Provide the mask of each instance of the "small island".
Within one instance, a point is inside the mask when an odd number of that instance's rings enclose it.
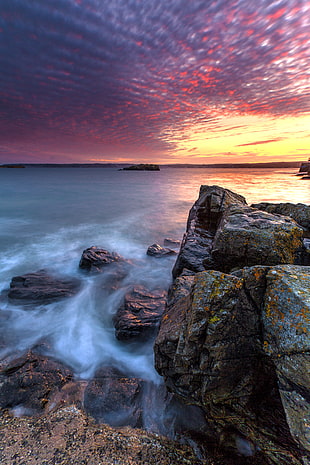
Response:
[[[127,167],[125,167],[121,170],[128,170],[147,171],[160,171],[159,165],[155,164],[140,164],[136,165],[132,165]]]

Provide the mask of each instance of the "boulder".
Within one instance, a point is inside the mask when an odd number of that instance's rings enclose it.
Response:
[[[153,335],[158,326],[161,317],[165,307],[166,291],[159,289],[151,291],[142,286],[136,285],[131,291],[126,293],[124,300],[121,306],[114,317],[114,323],[116,331],[116,337],[120,340],[145,339]]]
[[[175,278],[181,275],[184,269],[196,272],[212,269],[227,272],[244,266],[265,265],[274,265],[287,263],[310,264],[310,255],[302,241],[303,229],[291,218],[282,215],[269,213],[255,208],[249,207],[243,197],[219,186],[201,186],[199,197],[190,211],[187,224],[187,229],[173,271],[173,277]]]
[[[177,252],[174,250],[169,248],[163,247],[158,244],[154,244],[150,246],[149,246],[147,250],[147,255],[157,258],[161,258],[166,256],[175,255]]]
[[[0,409],[10,409],[15,415],[27,415],[42,414],[45,409],[53,404],[52,398],[63,388],[65,384],[72,381],[73,377],[72,371],[61,363],[44,356],[39,355],[31,352],[12,360],[3,367],[0,372],[0,383],[1,387],[0,394]]]
[[[281,398],[292,435],[299,444],[310,452],[310,351],[310,271],[309,267],[294,266],[272,267],[266,276],[267,286],[263,309],[264,350],[273,360],[276,367]]]
[[[40,270],[40,271],[19,276],[13,277],[10,284],[10,289],[8,292],[9,299],[14,303],[23,303],[40,304],[53,302],[65,298],[71,297],[79,291],[81,283],[78,279],[65,277],[58,277],[50,275],[44,270]]]
[[[253,208],[265,211],[274,214],[278,214],[292,218],[303,228],[304,232],[304,237],[310,237],[310,206],[300,203],[295,204],[289,203],[269,203],[264,202],[260,203],[251,205]]]
[[[101,272],[104,267],[114,262],[118,262],[124,260],[120,255],[114,252],[110,252],[100,247],[92,246],[92,247],[85,249],[82,254],[79,264],[80,268],[87,271],[97,272]]]
[[[96,373],[94,378],[88,384],[85,390],[84,399],[84,407],[87,413],[94,417],[98,422],[110,424],[112,426],[123,426],[142,427],[142,399],[143,381],[137,378],[129,378],[115,369],[107,367],[99,369]]]
[[[275,214],[272,214],[243,205],[231,205],[225,211],[222,218],[213,241],[211,253],[211,259],[204,259],[204,265],[206,269],[214,269],[229,272],[234,269],[246,266],[263,265],[292,264],[298,260],[302,247],[302,228],[298,226],[296,222],[290,218]]]
[[[173,277],[175,278],[181,274],[186,269],[197,272],[206,270],[203,263],[205,259],[210,259],[211,248],[213,239],[223,214],[228,206],[232,204],[246,205],[246,200],[240,195],[236,194],[229,190],[218,186],[212,186],[202,185],[200,189],[199,197],[191,209],[189,215],[187,223],[187,229],[182,242],[179,254],[173,269]]]
[[[167,387],[186,403],[200,406],[205,412],[206,418],[221,446],[228,447],[236,453],[253,455],[254,462],[263,456],[263,463],[275,465],[302,464],[309,451],[309,438],[307,428],[309,421],[309,377],[309,346],[308,325],[310,272],[308,268],[290,265],[258,266],[240,269],[232,274],[225,274],[218,271],[197,272],[185,289],[181,281],[184,277],[177,278],[169,294],[169,302],[163,316],[155,345],[155,365],[159,373],[164,376]],[[246,449],[240,448],[241,443]]]
[[[182,241],[170,238],[165,238],[164,241],[164,246],[166,246],[178,248],[180,246],[181,242]]]

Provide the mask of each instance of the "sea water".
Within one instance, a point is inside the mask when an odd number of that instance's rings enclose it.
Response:
[[[163,168],[158,172],[119,171],[115,168],[28,168],[22,169],[0,169],[0,290],[2,294],[0,302],[1,330],[4,340],[0,349],[0,358],[14,353],[26,351],[42,341],[48,341],[48,354],[69,365],[79,378],[90,378],[101,364],[111,365],[132,376],[137,376],[155,382],[160,382],[154,368],[152,343],[141,345],[125,343],[115,340],[113,318],[125,294],[133,284],[142,284],[150,289],[161,288],[167,289],[171,281],[171,271],[176,257],[157,259],[145,255],[148,246],[154,243],[162,244],[165,238],[182,239],[190,206],[198,198],[200,184],[218,185],[228,188],[246,197],[248,203],[264,201],[277,202],[310,203],[310,183],[295,176],[293,169],[255,169]],[[59,302],[29,308],[8,302],[5,291],[9,288],[11,277],[44,269],[54,274],[78,277],[82,282],[82,288],[76,296]],[[98,246],[118,253],[135,264],[120,288],[107,294],[102,291],[104,275],[88,275],[80,271],[78,266],[82,251],[91,246]]]

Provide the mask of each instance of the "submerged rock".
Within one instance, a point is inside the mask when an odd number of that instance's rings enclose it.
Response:
[[[174,255],[177,253],[176,251],[169,248],[163,247],[158,244],[152,244],[154,245],[149,246],[147,250],[147,255],[157,258],[166,257],[164,256]]]
[[[220,443],[224,436],[249,438],[255,450],[263,454],[267,464],[302,464],[302,457],[306,457],[309,452],[309,429],[310,407],[308,402],[310,393],[309,372],[309,319],[310,271],[308,267],[287,265],[273,267],[257,266],[240,270],[233,275],[214,271],[208,271],[196,274],[187,292],[180,293],[182,277],[175,279],[175,298],[170,297],[170,302],[164,314],[155,344],[155,362],[157,370],[164,378],[168,388],[186,402],[201,406]]]
[[[179,247],[181,243],[181,241],[176,239],[169,238],[165,238],[164,241],[164,245],[166,246],[175,247]]]
[[[41,271],[26,274],[21,276],[13,277],[10,284],[10,289],[8,293],[9,299],[14,303],[37,303],[37,304],[54,302],[60,299],[71,297],[79,291],[81,284],[81,282],[77,279],[65,277],[58,277],[50,275],[44,270],[39,270]]]
[[[86,388],[84,398],[84,407],[88,414],[92,415],[98,422],[110,424],[112,426],[123,426],[142,427],[142,400],[143,380],[136,378],[130,378],[125,376],[116,369],[108,368],[101,368],[95,375],[94,379],[89,382]]]
[[[132,290],[125,295],[124,300],[121,306],[118,310],[114,318],[117,339],[121,340],[144,339],[148,338],[153,335],[158,325],[165,307],[166,291],[162,290],[156,290],[150,291],[142,286],[135,286]]]
[[[83,251],[82,256],[79,263],[79,267],[84,270],[96,272],[101,272],[104,267],[114,262],[117,262],[125,260],[120,255],[114,252],[110,252],[97,246],[93,246],[88,248]]]

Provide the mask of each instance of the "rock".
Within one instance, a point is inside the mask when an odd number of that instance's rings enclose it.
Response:
[[[89,382],[86,388],[84,398],[84,407],[87,413],[94,417],[96,421],[110,424],[112,426],[123,426],[142,427],[142,400],[143,380],[136,378],[129,378],[113,368],[101,368],[95,375],[94,379]]]
[[[117,339],[121,340],[144,339],[148,338],[154,334],[156,330],[165,307],[166,297],[167,293],[163,290],[156,290],[150,291],[142,286],[135,286],[131,291],[126,294],[122,305],[118,310],[114,318]]]
[[[50,275],[44,270],[39,270],[41,271],[26,274],[21,276],[13,277],[10,284],[10,289],[8,293],[9,299],[14,303],[26,303],[37,304],[54,302],[60,299],[71,297],[79,291],[81,283],[78,279],[63,277],[57,277]]]
[[[0,455],[2,464],[22,464],[33,465],[50,464],[125,465],[215,465],[232,465],[231,461],[219,455],[213,459],[199,460],[190,447],[157,435],[128,428],[116,429],[106,425],[98,425],[80,409],[73,405],[54,411],[50,415],[37,418],[13,418],[8,415],[3,415],[0,419],[1,425],[1,436]]]
[[[180,246],[181,242],[180,240],[177,240],[169,238],[165,238],[164,241],[164,245],[167,246],[172,247],[176,247],[176,248]]]
[[[160,171],[160,169],[159,165],[155,164],[139,164],[137,165],[132,165],[124,168],[121,170],[133,171],[131,170],[138,171]]]
[[[204,265],[206,269],[214,269],[229,272],[234,269],[246,266],[263,265],[292,264],[296,262],[302,247],[302,228],[297,225],[296,222],[286,217],[275,215],[243,205],[231,205],[226,209],[218,228],[212,246],[211,255],[211,259],[204,259]]]
[[[304,237],[310,237],[310,206],[300,203],[295,204],[289,203],[280,203],[276,204],[263,202],[261,203],[250,205],[254,208],[268,212],[274,214],[278,214],[292,218],[304,229]]]
[[[266,276],[267,286],[263,310],[264,350],[274,361],[276,367],[281,397],[291,432],[296,441],[310,452],[310,406],[309,402],[310,396],[310,271],[309,267],[292,266],[272,267]]]
[[[309,161],[307,162],[302,162],[300,166],[299,172],[309,172],[310,170],[310,163]]]
[[[66,383],[71,382],[73,378],[73,374],[71,370],[60,363],[47,357],[28,352],[28,353],[16,359],[12,360],[0,370],[0,383],[1,387],[0,394],[0,409],[9,409],[17,415],[27,415],[42,414],[47,407],[53,403],[51,399],[61,390]]]
[[[219,186],[201,186],[198,200],[194,204],[190,211],[187,224],[187,229],[182,242],[179,254],[173,269],[173,278],[181,275],[184,268],[195,272],[205,271],[203,261],[210,258],[212,243],[215,234],[224,212],[230,204],[246,205],[245,198]]]
[[[95,246],[91,246],[93,247],[88,248],[83,251],[82,256],[79,263],[79,267],[84,270],[96,272],[101,272],[104,267],[114,262],[118,262],[119,261],[124,260],[120,255],[114,252],[109,252],[106,250]]]
[[[177,253],[176,251],[169,248],[167,248],[163,247],[158,244],[154,244],[150,246],[149,246],[147,250],[147,255],[157,258],[160,258],[171,255],[175,255]]]
[[[291,265],[277,266],[257,266],[241,269],[230,275],[215,271],[202,272],[188,278],[187,289],[182,286],[183,277],[177,278],[169,293],[169,301],[161,322],[160,329],[154,346],[156,370],[164,377],[167,387],[187,404],[198,405],[204,410],[208,423],[220,445],[232,451],[253,454],[254,463],[260,463],[258,458],[263,456],[263,464],[301,465],[309,450],[309,438],[307,428],[309,413],[309,346],[308,325],[310,268]]]

